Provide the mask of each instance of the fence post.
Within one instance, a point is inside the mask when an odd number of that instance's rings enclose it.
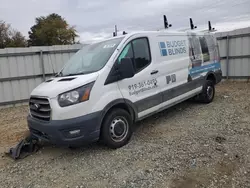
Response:
[[[227,40],[226,44],[227,48],[226,55],[226,75],[228,80],[229,78],[229,35],[227,35]]]
[[[43,58],[43,52],[41,49],[40,54],[40,60],[42,71],[43,81],[47,80],[46,79],[45,74],[45,70]]]

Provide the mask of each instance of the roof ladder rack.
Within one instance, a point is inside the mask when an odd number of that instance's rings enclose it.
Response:
[[[215,31],[215,28],[212,27],[211,22],[212,21],[208,21],[208,30],[211,31]]]
[[[115,31],[113,33],[113,37],[114,37],[118,36],[118,32],[117,25],[115,25]],[[122,34],[124,35],[129,34],[125,31],[124,30]]]
[[[163,15],[164,23],[164,28],[167,29],[170,27],[172,27],[172,24],[169,24],[167,19],[166,15]]]
[[[194,25],[192,18],[190,18],[190,26],[191,30],[192,30],[197,28],[198,27]]]

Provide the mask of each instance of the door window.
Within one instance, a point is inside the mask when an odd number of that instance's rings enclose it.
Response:
[[[148,40],[147,38],[138,38],[140,39],[136,39],[131,42],[127,44],[119,56],[117,61],[118,65],[120,63],[122,58],[131,58],[134,65],[135,71],[138,72],[143,69],[150,64],[151,60],[149,45]]]
[[[121,53],[118,59],[118,64],[120,64],[122,58],[129,58],[133,59],[134,56],[133,55],[132,44],[130,43],[126,45],[126,46]]]
[[[149,47],[148,40],[145,38],[140,38],[142,39],[137,39],[133,41],[132,41],[134,53],[134,63],[136,71],[137,72],[141,70],[146,67],[146,66],[150,64],[151,61]]]

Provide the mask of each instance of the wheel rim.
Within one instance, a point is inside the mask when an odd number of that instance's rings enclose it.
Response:
[[[127,120],[123,117],[116,117],[116,119],[115,117],[111,123],[110,128],[110,135],[113,141],[118,142],[120,142],[125,139],[128,133],[128,124]]]
[[[214,93],[213,88],[214,87],[208,86],[207,89],[207,95],[209,99],[212,99]]]

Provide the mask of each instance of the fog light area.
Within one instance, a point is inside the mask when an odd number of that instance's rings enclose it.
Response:
[[[80,134],[80,130],[78,129],[76,130],[69,131],[69,134],[72,135],[76,135]]]

